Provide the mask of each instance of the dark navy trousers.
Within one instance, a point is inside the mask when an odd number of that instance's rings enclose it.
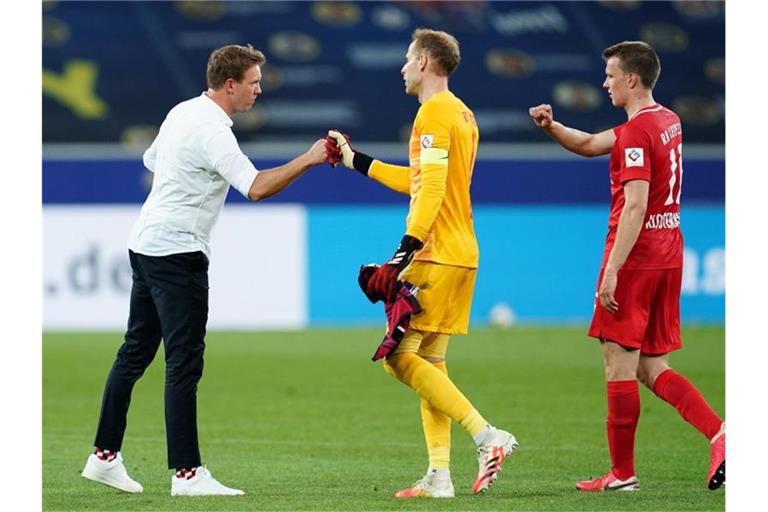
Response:
[[[99,448],[117,451],[121,449],[133,387],[152,361],[163,339],[165,352],[165,417],[169,469],[201,466],[198,440],[196,411],[197,385],[203,373],[204,340],[208,313],[208,259],[203,252],[182,253],[159,257],[147,256],[129,251],[133,282],[131,291],[129,319],[124,341],[119,349],[106,383],[95,443]]]

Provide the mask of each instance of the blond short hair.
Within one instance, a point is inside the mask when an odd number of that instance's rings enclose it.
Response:
[[[435,65],[434,70],[439,76],[450,76],[458,66],[460,61],[460,51],[458,41],[451,35],[446,32],[424,28],[419,28],[414,31],[412,35],[412,41],[416,43],[415,48],[420,51],[426,51],[433,60]]]

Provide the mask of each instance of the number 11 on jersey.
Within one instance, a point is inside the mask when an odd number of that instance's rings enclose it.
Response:
[[[669,182],[669,186],[670,188],[668,197],[664,204],[666,206],[675,203],[679,205],[682,191],[682,176],[683,172],[682,161],[682,144],[677,145],[677,155],[674,147],[670,149],[670,164],[671,176]],[[674,190],[676,184],[678,188],[677,195],[674,195]]]

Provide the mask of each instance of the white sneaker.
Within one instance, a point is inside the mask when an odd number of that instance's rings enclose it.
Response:
[[[81,474],[84,478],[107,485],[120,490],[131,493],[141,493],[143,489],[142,485],[132,479],[128,474],[122,461],[123,461],[121,453],[117,451],[115,459],[108,462],[103,460],[92,454],[88,457],[86,465]]]
[[[395,495],[396,498],[451,498],[455,497],[454,488],[450,476],[440,478],[429,472],[425,476],[411,486],[396,492]]]
[[[505,458],[513,452],[518,447],[518,443],[514,435],[505,431],[491,427],[492,429],[486,436],[482,443],[478,446],[477,453],[479,468],[478,474],[472,488],[473,494],[478,494],[486,491],[495,481],[500,471]]]
[[[230,488],[223,485],[212,476],[205,466],[200,466],[195,469],[195,475],[191,478],[181,478],[174,476],[172,477],[171,496],[201,496],[214,495],[237,496],[246,494],[242,490]]]

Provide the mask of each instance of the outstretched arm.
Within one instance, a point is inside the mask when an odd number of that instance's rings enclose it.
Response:
[[[316,141],[304,154],[281,166],[263,171],[257,170],[251,161],[240,149],[234,136],[231,131],[221,129],[201,142],[208,165],[241,193],[245,197],[251,200],[258,201],[276,194],[284,189],[309,168],[320,164],[326,161],[325,140],[321,139]]]
[[[542,104],[529,109],[529,115],[537,126],[542,129],[554,140],[566,149],[582,156],[591,157],[611,153],[616,138],[612,128],[595,134],[584,132],[568,127],[554,120],[551,105],[547,104]]]
[[[406,195],[410,195],[410,168],[405,166],[401,166],[385,163],[374,159],[368,171],[367,176],[395,191]]]
[[[338,162],[342,162],[345,166],[379,182],[391,189],[406,195],[410,195],[410,167],[399,166],[385,163],[359,151],[352,147],[350,138],[347,134],[343,134],[337,130],[329,130],[326,140],[326,150],[328,154],[328,162],[334,167]]]
[[[281,166],[261,171],[257,174],[248,192],[248,199],[255,201],[259,201],[274,195],[278,193],[284,189],[310,168],[326,161],[325,145],[325,139],[320,139],[314,143],[312,147],[306,152],[293,160]]]

